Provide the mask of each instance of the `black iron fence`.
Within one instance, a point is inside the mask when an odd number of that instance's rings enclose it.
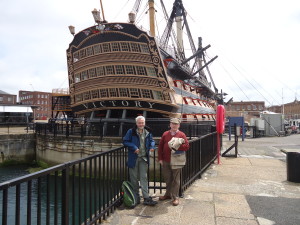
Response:
[[[128,122],[109,122],[87,123],[82,124],[78,123],[74,123],[67,121],[62,121],[60,122],[40,123],[36,123],[35,126],[36,133],[40,135],[50,135],[54,136],[61,135],[68,137],[69,136],[78,136],[83,137],[87,136],[106,137],[121,137],[125,135],[128,129],[132,128],[136,124]],[[213,125],[209,124],[185,123],[181,123],[180,129],[189,137],[197,137],[213,132],[214,130]],[[153,136],[158,137],[162,136],[163,132],[169,129],[169,122],[147,122],[147,125],[152,129]]]
[[[0,199],[1,205],[0,217],[3,225],[17,224],[44,224],[48,225],[53,224],[73,225],[88,224],[97,224],[103,221],[120,203],[122,197],[120,191],[122,181],[128,180],[128,168],[126,167],[127,153],[127,148],[121,147],[78,160],[66,163],[38,172],[9,181],[0,184]],[[190,148],[187,153],[187,165],[182,169],[181,182],[181,193],[189,187],[214,160],[217,154],[216,145],[216,132],[190,140]],[[148,176],[149,188],[155,192],[159,191],[161,194],[165,187],[162,175],[161,166],[156,159],[156,152],[154,152],[150,163]]]

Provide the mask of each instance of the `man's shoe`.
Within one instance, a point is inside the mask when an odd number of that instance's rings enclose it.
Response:
[[[144,198],[144,200],[143,204],[146,205],[153,206],[157,204],[157,201],[155,201],[151,198],[153,197],[148,197],[150,198]]]
[[[168,200],[166,199],[171,199],[171,197],[169,196],[160,196],[159,199],[161,201]]]
[[[172,202],[173,206],[178,206],[179,204],[179,199],[176,199]]]

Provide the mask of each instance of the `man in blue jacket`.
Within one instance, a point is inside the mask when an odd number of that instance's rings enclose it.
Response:
[[[147,172],[149,160],[149,154],[154,151],[155,145],[152,135],[148,127],[145,126],[145,118],[142,116],[138,116],[136,119],[136,126],[133,128],[128,130],[126,134],[123,138],[123,142],[124,146],[128,147],[128,158],[127,165],[129,169],[130,182],[132,183],[135,192],[138,197],[138,203],[140,202],[139,191],[139,181],[140,181],[142,193],[144,200],[144,204],[153,206],[158,203],[150,197],[148,193],[148,187]]]

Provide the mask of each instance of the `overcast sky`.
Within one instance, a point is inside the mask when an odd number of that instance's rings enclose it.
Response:
[[[196,42],[199,35],[203,38],[203,45],[211,44],[211,48],[206,51],[209,57],[219,56],[217,60],[210,65],[212,75],[218,89],[228,93],[227,99],[233,97],[235,101],[265,101],[267,105],[282,104],[282,96],[285,103],[300,97],[300,0],[294,0],[200,0],[182,0],[186,9],[191,30]],[[53,88],[59,88],[68,87],[67,73],[66,50],[73,39],[67,27],[72,24],[78,32],[94,24],[91,12],[94,8],[100,9],[99,0],[0,0],[0,89],[15,95],[21,90],[52,91]],[[134,5],[135,0],[103,0],[106,20],[110,22],[127,22],[127,15]],[[157,20],[161,34],[166,23],[162,19],[158,0],[156,0]],[[148,29],[147,24],[148,15],[140,13],[143,28]],[[173,0],[165,1],[168,12],[170,12]],[[139,11],[143,12],[147,1],[144,0]],[[188,50],[190,46],[184,46]]]

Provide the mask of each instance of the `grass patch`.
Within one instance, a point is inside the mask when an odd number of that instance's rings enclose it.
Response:
[[[46,162],[40,161],[35,161],[30,165],[32,166],[28,169],[26,170],[30,173],[33,173],[46,169],[50,167]]]

